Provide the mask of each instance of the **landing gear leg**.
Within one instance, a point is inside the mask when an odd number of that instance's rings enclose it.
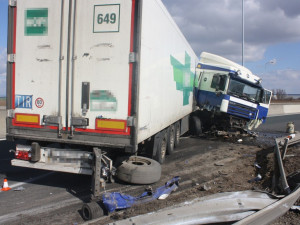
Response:
[[[98,218],[104,215],[104,211],[102,207],[96,202],[100,200],[100,194],[101,186],[105,186],[105,180],[100,177],[101,173],[101,164],[102,156],[101,149],[97,148],[92,149],[94,150],[95,165],[94,163],[92,182],[92,192],[91,199],[89,203],[84,203],[82,207],[82,215],[85,220],[90,220]]]

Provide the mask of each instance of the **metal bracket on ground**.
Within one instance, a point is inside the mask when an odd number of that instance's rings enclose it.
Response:
[[[102,156],[101,149],[97,148],[94,148],[93,150],[95,159],[94,160],[95,162],[93,170],[92,185],[92,199],[96,199],[99,197],[100,197],[101,184],[103,184],[103,181],[102,183],[100,178],[101,172],[101,162]],[[105,186],[105,181],[104,184]]]
[[[290,194],[291,192],[286,176],[283,164],[283,161],[285,158],[288,146],[294,144],[299,143],[300,141],[300,137],[298,133],[294,133],[296,134],[291,134],[286,137],[280,138],[275,139],[274,156],[274,173],[273,177],[272,186],[273,192],[275,192],[278,187],[282,193],[286,194]]]

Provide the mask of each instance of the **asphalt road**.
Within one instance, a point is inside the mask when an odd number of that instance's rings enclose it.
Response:
[[[5,177],[8,179],[9,185],[13,190],[6,192],[0,192],[0,224],[12,224],[11,222],[17,218],[17,221],[22,221],[20,214],[33,215],[46,213],[55,210],[68,211],[63,214],[66,215],[71,214],[70,219],[73,224],[83,222],[79,210],[83,201],[87,200],[90,193],[90,184],[91,180],[89,176],[79,175],[38,170],[10,166],[10,161],[13,157],[13,153],[9,153],[9,149],[14,149],[14,143],[6,141],[0,141],[0,183]],[[293,121],[296,129],[300,130],[300,115],[291,115],[287,116],[281,116],[268,118],[267,122],[258,129],[259,132],[268,132],[272,133],[285,132],[287,122]],[[176,153],[169,158],[163,168],[168,168],[168,162],[172,160],[172,157],[176,157],[176,154],[183,154],[182,159],[194,156],[192,154],[203,154],[196,151],[201,140],[188,138],[183,138],[183,140]],[[140,190],[136,193],[138,193],[143,189],[137,185],[134,186],[118,183],[107,186],[110,191]],[[55,220],[50,223],[63,224]],[[185,151],[190,148],[195,150],[187,151]],[[208,152],[210,146],[206,146]]]
[[[268,117],[266,123],[261,125],[257,130],[257,131],[270,132],[284,132],[286,131],[287,123],[289,122],[293,122],[296,130],[300,131],[300,114],[296,114],[294,115],[276,116],[272,117]]]

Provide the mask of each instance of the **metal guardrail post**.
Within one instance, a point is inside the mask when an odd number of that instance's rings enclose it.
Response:
[[[284,169],[282,160],[279,147],[277,141],[275,141],[276,145],[275,143],[275,148],[274,150],[275,156],[277,159],[280,175],[282,188],[283,190],[286,194],[290,194],[291,192],[290,188],[287,181]]]
[[[282,160],[284,160],[286,155],[288,144],[289,140],[290,139],[286,138],[284,144],[282,154]]]

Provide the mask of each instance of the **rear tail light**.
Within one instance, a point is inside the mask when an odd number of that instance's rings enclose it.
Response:
[[[15,158],[18,159],[25,160],[29,161],[31,158],[31,146],[17,145],[16,147]]]

